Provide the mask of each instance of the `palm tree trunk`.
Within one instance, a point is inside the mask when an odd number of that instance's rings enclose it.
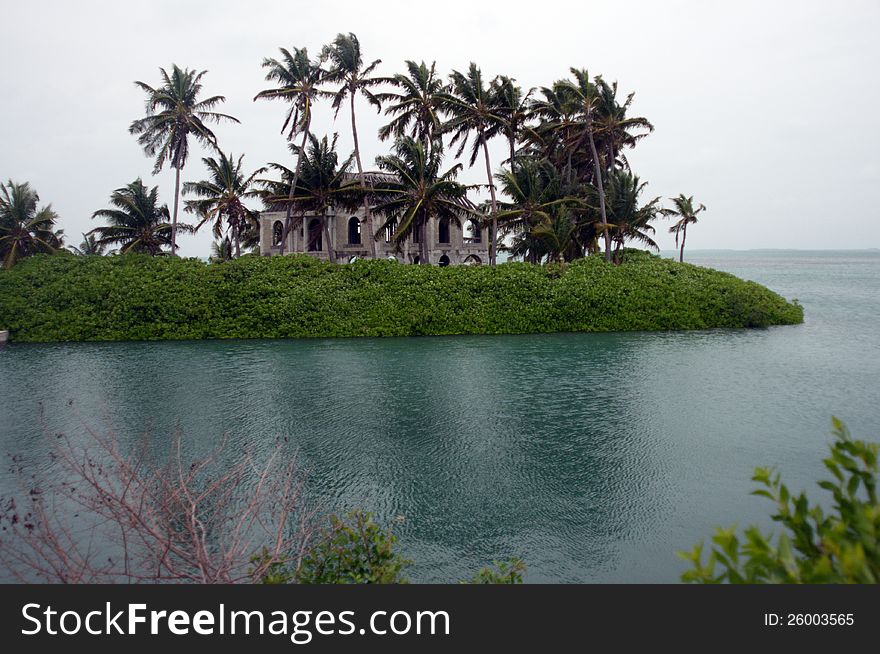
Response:
[[[601,172],[601,164],[596,147],[592,127],[592,118],[591,111],[587,110],[587,128],[593,163],[595,177],[599,198],[601,220],[603,227],[603,233],[605,244],[605,260],[611,262],[611,239],[608,227],[603,180]]]
[[[515,159],[515,135],[512,131],[509,137],[510,162],[511,173],[515,173],[515,167],[514,163]]]
[[[321,220],[325,243],[325,247],[327,252],[329,261],[335,263],[336,261],[335,250],[332,243],[326,214],[326,210],[322,212]]]
[[[490,193],[491,209],[492,218],[490,242],[489,257],[491,266],[496,265],[497,243],[497,204],[495,190],[495,186],[493,181],[489,154],[486,140],[481,132],[479,136],[482,143],[483,148]]]
[[[682,238],[680,252],[680,262],[683,262],[683,253],[685,245],[687,226],[686,222],[683,227],[682,234]]]
[[[428,232],[427,227],[428,219],[427,215],[423,214],[420,224],[420,242],[419,244],[420,260],[421,265],[430,265],[428,242]]]
[[[568,150],[567,156],[567,160],[565,168],[565,179],[566,187],[570,188],[571,184],[572,172],[572,155],[573,149]]]
[[[582,132],[578,139],[572,147],[568,149],[566,172],[566,184],[570,187],[572,183],[573,168],[572,167],[572,156],[581,146],[587,134]]]
[[[431,161],[433,154],[434,139],[431,130],[429,122],[426,120],[421,122],[420,131],[420,138],[424,146],[427,160]]]
[[[174,208],[173,210],[172,225],[171,244],[172,254],[176,254],[177,247],[176,242],[178,210],[179,206],[180,184],[180,168],[179,166],[175,168],[176,172]]]
[[[286,210],[284,229],[282,236],[280,252],[281,255],[285,254],[285,248],[288,236],[292,226],[292,221],[293,199],[299,176],[302,162],[309,133],[311,116],[310,113],[306,119],[305,128],[303,132],[303,137],[300,151],[297,158],[297,162],[293,178],[291,182]]]
[[[356,124],[354,98],[354,90],[350,94],[350,106],[352,130],[355,158],[358,170],[359,181],[362,188],[366,188],[365,178],[360,155],[358,134]],[[365,193],[364,200],[364,208],[368,237],[371,258],[376,259],[376,244],[374,234],[372,215],[369,206],[368,197]]]

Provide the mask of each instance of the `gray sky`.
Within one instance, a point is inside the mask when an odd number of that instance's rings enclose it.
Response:
[[[688,234],[689,248],[880,248],[880,222],[875,201],[880,174],[880,137],[872,122],[880,97],[879,3],[875,0],[838,2],[593,1],[528,3],[444,0],[440,3],[336,0],[332,2],[213,0],[209,2],[62,2],[3,0],[0,54],[3,70],[0,106],[0,178],[31,182],[58,213],[72,244],[95,225],[90,213],[106,206],[111,191],[139,177],[160,187],[162,202],[173,202],[173,170],[151,176],[152,166],[126,128],[143,113],[143,94],[132,83],[136,78],[157,85],[160,65],[207,69],[204,92],[228,97],[223,109],[243,122],[217,128],[221,149],[243,154],[250,170],[272,160],[292,164],[280,130],[285,108],[280,102],[251,101],[265,87],[260,62],[281,47],[306,46],[315,53],[339,32],[356,32],[367,60],[382,58],[381,75],[402,72],[404,59],[435,61],[444,74],[477,61],[487,78],[502,73],[516,78],[524,87],[548,85],[576,66],[618,81],[623,95],[636,91],[633,114],[650,118],[657,130],[628,155],[634,171],[649,183],[647,194],[668,197],[683,192],[708,205],[700,224]],[[389,148],[374,136],[385,119],[363,104],[358,116],[365,167]],[[349,115],[343,109],[335,123],[327,105],[318,108],[314,128],[318,134],[339,132],[341,153],[350,151]],[[211,235],[207,228],[200,235],[183,237],[181,255],[207,256]],[[202,179],[201,151],[195,151],[183,173],[183,180]],[[468,182],[486,182],[482,160],[462,176]],[[658,243],[670,249],[674,241],[659,220]],[[492,146],[495,167],[505,155],[500,141]]]

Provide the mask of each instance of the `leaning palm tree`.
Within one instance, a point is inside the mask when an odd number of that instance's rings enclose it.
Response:
[[[685,246],[687,229],[688,225],[697,223],[697,215],[707,208],[701,203],[695,209],[694,204],[693,196],[685,196],[681,194],[674,198],[670,198],[675,205],[675,209],[664,209],[663,214],[670,216],[678,216],[679,220],[675,224],[670,227],[670,233],[675,233],[675,239],[676,247],[679,248],[679,236],[681,236],[680,255],[680,262],[683,262],[683,254]]]
[[[302,134],[301,146],[293,149],[298,153],[296,167],[290,181],[284,227],[281,242],[281,254],[284,254],[287,238],[292,226],[292,200],[297,183],[310,132],[313,106],[318,99],[333,96],[320,86],[327,80],[328,72],[323,66],[327,54],[322,52],[318,59],[312,61],[309,57],[307,48],[294,48],[292,53],[284,48],[280,48],[281,59],[265,58],[261,65],[268,70],[265,77],[266,81],[275,82],[276,86],[259,92],[254,99],[281,99],[291,104],[281,129],[282,134],[287,133],[286,138],[290,143],[297,134]]]
[[[49,204],[38,209],[39,195],[27,182],[18,184],[9,180],[6,184],[0,185],[0,256],[4,268],[10,268],[21,258],[40,253],[53,253],[62,246],[62,234],[53,230],[58,217]]]
[[[254,188],[257,176],[267,170],[263,166],[246,177],[243,171],[243,154],[236,161],[232,153],[228,156],[221,152],[219,159],[208,157],[202,159],[209,173],[209,179],[196,182],[188,182],[184,184],[184,194],[196,195],[198,199],[186,200],[186,210],[200,217],[200,221],[195,227],[196,231],[209,222],[213,223],[214,238],[220,238],[224,231],[224,226],[234,246],[235,257],[240,257],[242,236],[249,226],[258,226],[258,212],[252,210],[245,205],[245,200],[258,196],[258,191]]]
[[[580,119],[579,134],[571,147],[572,151],[577,151],[584,139],[588,141],[592,157],[593,182],[598,194],[601,223],[605,247],[605,259],[610,262],[612,257],[611,246],[611,236],[607,216],[603,178],[602,172],[603,164],[598,154],[595,135],[596,131],[595,118],[596,108],[600,100],[599,91],[597,85],[591,81],[588,72],[584,69],[570,68],[574,81],[565,80],[561,81],[561,88],[568,92],[577,105]]]
[[[440,115],[440,97],[445,88],[443,82],[436,72],[436,61],[428,67],[423,60],[419,65],[409,59],[405,63],[408,74],[398,74],[383,80],[400,91],[377,94],[377,99],[386,105],[384,113],[394,118],[379,130],[379,139],[398,138],[408,135],[420,141],[427,154],[442,150],[441,132],[442,126]]]
[[[380,112],[383,105],[371,89],[385,82],[383,78],[370,76],[382,61],[378,59],[364,67],[359,41],[354,33],[344,34],[339,33],[331,45],[326,47],[325,52],[331,64],[328,81],[342,84],[333,97],[332,104],[337,116],[344,101],[349,100],[354,151],[354,157],[357,167],[360,186],[366,188],[366,182],[361,159],[355,109],[355,97],[359,92]],[[367,232],[373,234],[373,221],[366,193],[363,202]],[[376,258],[376,247],[374,239],[369,239],[371,257]]]
[[[99,244],[94,234],[82,233],[83,240],[78,247],[70,245],[69,248],[73,253],[79,256],[100,256],[104,255],[107,245]]]
[[[224,101],[226,97],[218,95],[199,100],[202,89],[201,79],[207,72],[180,68],[175,64],[170,75],[161,67],[162,85],[155,88],[136,80],[136,85],[147,93],[146,109],[147,115],[143,118],[133,121],[129,129],[130,133],[138,135],[138,141],[148,156],[156,156],[153,174],[158,174],[167,162],[175,169],[175,193],[172,220],[171,245],[172,253],[176,253],[177,222],[180,191],[180,174],[188,159],[190,137],[210,149],[219,151],[215,134],[207,127],[206,122],[220,123],[225,120],[238,123],[237,118],[212,110]]]
[[[391,232],[391,239],[399,247],[412,235],[419,245],[419,263],[429,266],[427,224],[430,216],[459,225],[464,217],[477,215],[476,209],[466,196],[469,187],[455,180],[463,166],[458,164],[441,173],[442,154],[436,150],[428,151],[421,141],[405,136],[396,141],[393,155],[377,157],[376,162],[380,169],[391,174],[390,178],[376,184],[376,193],[380,200],[373,210],[386,219],[373,238],[379,239],[384,228]]]
[[[115,190],[109,199],[112,207],[95,211],[92,218],[103,218],[109,223],[95,228],[87,234],[98,236],[97,243],[102,246],[118,246],[120,253],[142,253],[154,256],[168,254],[165,248],[173,248],[173,233],[174,227],[170,220],[169,210],[166,204],[158,205],[158,186],[149,190],[139,178],[126,186]],[[180,231],[193,232],[192,226],[181,222],[177,227]]]
[[[472,61],[466,74],[454,70],[450,76],[451,85],[448,92],[441,94],[441,106],[450,117],[445,129],[452,134],[450,146],[460,142],[456,157],[461,156],[471,135],[474,135],[470,153],[469,165],[473,166],[481,152],[484,158],[490,196],[490,206],[491,228],[489,251],[489,265],[496,265],[497,245],[497,202],[494,182],[488,147],[488,141],[491,136],[500,132],[504,124],[494,92],[494,84],[484,85],[481,70]]]

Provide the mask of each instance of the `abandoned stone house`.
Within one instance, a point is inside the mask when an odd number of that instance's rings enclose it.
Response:
[[[460,226],[447,220],[441,220],[431,217],[428,221],[427,229],[429,262],[433,265],[478,265],[488,262],[488,230],[471,221],[466,221]],[[371,252],[364,208],[354,212],[329,212],[327,218],[329,232],[337,262],[344,263],[360,258],[370,258]],[[298,226],[290,230],[285,249],[286,254],[305,253],[327,260],[329,256],[319,216],[306,214]],[[265,211],[260,214],[260,254],[266,256],[280,254],[285,214],[284,210]],[[400,247],[391,241],[392,229],[384,228],[379,239],[375,241],[377,258],[393,258],[402,263],[419,263],[419,243],[410,237]],[[374,214],[373,221],[375,230],[381,226],[382,219]]]

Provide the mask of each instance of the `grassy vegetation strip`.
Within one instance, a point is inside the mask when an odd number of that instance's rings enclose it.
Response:
[[[759,327],[803,322],[803,309],[762,286],[719,271],[679,263],[640,252],[630,252],[623,265],[613,266],[596,257],[578,260],[564,267],[509,263],[494,267],[444,267],[408,266],[389,261],[362,261],[345,265],[326,264],[307,256],[263,258],[252,256],[221,264],[209,264],[193,259],[131,255],[103,257],[36,256],[0,273],[0,329],[10,329],[10,340],[39,342],[174,339],[384,336],[706,329],[722,327]]]

